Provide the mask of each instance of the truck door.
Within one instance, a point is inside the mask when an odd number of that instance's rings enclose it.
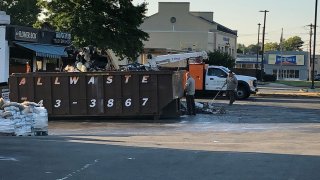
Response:
[[[227,75],[227,73],[222,70],[221,69],[212,67],[211,69],[210,66],[207,70],[206,74],[205,85],[205,90],[220,90],[224,83],[225,83]],[[225,90],[226,88],[227,87],[222,88]]]

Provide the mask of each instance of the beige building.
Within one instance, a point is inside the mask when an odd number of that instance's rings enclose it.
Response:
[[[212,51],[219,50],[228,53],[234,57],[236,57],[237,31],[232,30],[214,21],[213,20],[213,12],[190,12],[190,2],[159,2],[159,9],[157,13],[146,18],[140,28],[144,31],[148,33],[150,37],[148,41],[144,42],[146,53],[157,54],[173,51],[200,51],[198,50]],[[145,56],[142,59],[143,62],[145,60]]]

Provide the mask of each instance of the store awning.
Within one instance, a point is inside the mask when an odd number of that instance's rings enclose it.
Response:
[[[52,58],[56,58],[67,57],[67,52],[66,54],[65,48],[64,46],[60,46],[45,44],[28,43],[24,42],[15,42],[15,44],[16,44],[23,47],[31,50],[35,52],[36,54],[36,56],[43,57]]]

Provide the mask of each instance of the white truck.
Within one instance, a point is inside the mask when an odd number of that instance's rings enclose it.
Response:
[[[149,59],[148,64],[151,69],[157,69],[159,66],[164,65],[169,63],[173,63],[181,61],[187,61],[187,69],[192,76],[195,80],[196,89],[196,93],[203,92],[211,92],[215,93],[220,92],[224,93],[226,89],[226,86],[223,87],[223,85],[226,80],[227,75],[229,71],[229,69],[225,67],[221,66],[209,66],[205,64],[200,60],[209,58],[208,57],[207,53],[204,51],[202,52],[185,53],[177,54],[162,55]],[[255,94],[258,91],[257,86],[257,80],[255,77],[240,75],[235,75],[238,80],[237,99],[247,99],[251,94]]]

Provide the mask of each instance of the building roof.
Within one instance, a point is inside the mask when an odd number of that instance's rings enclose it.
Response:
[[[193,16],[213,25],[217,25],[217,30],[220,31],[231,34],[237,36],[237,32],[236,30],[232,30],[214,21],[213,20],[213,12],[208,12],[209,11],[203,12],[205,11],[200,11],[194,12],[190,11],[190,2],[159,2],[159,8],[158,12],[150,16],[144,18],[147,19],[157,14],[161,11],[160,6],[160,4],[182,4],[187,6],[188,8],[188,13]],[[212,17],[208,17],[208,14],[210,14],[212,13]],[[207,16],[201,16],[201,14],[207,14]]]
[[[207,19],[202,17],[196,16],[197,17],[206,21],[213,24],[217,24],[217,30],[227,33],[229,33],[237,36],[237,31],[233,30],[230,29],[214,21],[211,21]]]

